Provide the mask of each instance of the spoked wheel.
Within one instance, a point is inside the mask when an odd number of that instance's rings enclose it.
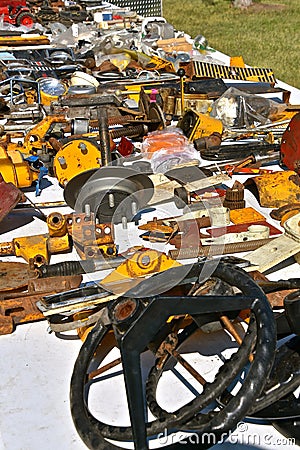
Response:
[[[204,262],[190,267],[188,274],[181,278],[182,266],[158,274],[143,282],[103,311],[102,318],[91,331],[81,349],[74,367],[70,392],[72,416],[78,433],[89,448],[103,450],[126,448],[145,450],[149,448],[182,449],[182,443],[173,439],[174,432],[184,432],[191,432],[200,437],[205,433],[214,433],[216,437],[234,428],[240,420],[244,418],[254,401],[261,393],[272,367],[276,341],[275,325],[272,311],[264,294],[248,274],[228,264],[220,263],[212,272],[212,277],[218,279],[227,292],[231,292],[229,285],[238,288],[238,293],[231,295],[222,295],[222,290],[210,291],[209,295],[198,295],[196,287],[201,284],[199,279]],[[181,353],[182,345],[200,333],[199,328],[206,324],[216,323],[223,317],[235,318],[244,309],[250,309],[250,320],[248,328],[237,351],[220,367],[212,381],[203,380],[202,376],[192,364],[185,364]],[[203,387],[195,395],[174,408],[164,408],[157,399],[157,392],[162,375],[166,375],[173,357],[182,362],[188,370]],[[101,404],[102,397],[95,398],[100,413],[97,419],[91,411],[91,397],[93,385],[104,383],[108,378],[102,371],[120,363],[117,372],[123,374],[127,401],[131,426],[125,424],[115,425],[122,415],[116,407],[112,420],[108,421],[105,412],[110,405]],[[248,364],[252,361],[240,388],[224,407],[215,410],[214,400],[222,394]],[[186,295],[153,296],[154,285],[164,286],[167,293],[172,279],[183,279],[181,283],[186,290]],[[120,352],[112,364],[107,366],[105,359],[108,337],[113,335]],[[105,392],[104,398],[112,400],[122,394],[112,391],[110,396]],[[185,448],[195,448],[194,443],[185,440]],[[197,443],[197,448],[208,448],[211,444],[201,445],[201,438]],[[148,375],[146,390],[142,375],[142,368],[144,377]],[[152,369],[142,367],[145,360]],[[153,355],[159,356],[155,364]],[[164,439],[171,434],[172,440]],[[176,392],[173,396],[176,404]]]

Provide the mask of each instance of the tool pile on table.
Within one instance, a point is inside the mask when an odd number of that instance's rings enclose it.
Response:
[[[147,449],[151,438],[158,449],[162,434],[171,450],[179,449],[191,432],[204,449],[211,446],[201,438],[209,432],[218,438],[233,431],[240,420],[263,419],[299,444],[300,403],[295,391],[300,385],[300,277],[278,279],[278,270],[300,263],[300,160],[299,105],[290,104],[290,92],[280,87],[271,68],[248,68],[241,57],[227,57],[209,47],[204,36],[193,38],[177,30],[161,16],[160,2],[137,3],[135,12],[120,1],[119,6],[88,1],[10,2],[0,29],[0,132],[0,234],[0,334],[12,334],[17,324],[47,319],[51,330],[57,333],[76,331],[84,342],[74,368],[71,384],[71,411],[77,431],[89,449],[124,448],[122,442],[131,441],[137,450]],[[122,366],[131,426],[118,425],[118,416],[105,423],[104,406],[97,400],[101,420],[87,408],[93,382],[101,386],[101,375],[113,376]],[[204,359],[203,345],[221,334],[220,354],[226,342],[235,351],[203,374],[196,357],[191,361],[185,354],[186,345]],[[178,402],[163,404],[159,387],[182,366],[186,393]],[[107,363],[105,358],[114,349],[119,355]]]

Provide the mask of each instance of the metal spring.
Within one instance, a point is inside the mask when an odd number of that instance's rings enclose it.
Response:
[[[266,239],[260,239],[249,241],[233,243],[221,245],[217,245],[205,246],[198,248],[187,248],[172,250],[169,251],[169,256],[173,259],[190,259],[195,258],[199,256],[204,256],[204,257],[235,253],[241,252],[245,252],[254,250],[270,242],[273,238]]]

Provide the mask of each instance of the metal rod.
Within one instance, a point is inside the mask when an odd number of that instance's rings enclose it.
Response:
[[[101,374],[114,367],[118,365],[122,362],[122,358],[118,358],[113,361],[90,373],[89,372],[88,379],[92,379]]]
[[[99,132],[101,159],[102,166],[106,166],[110,163],[112,159],[111,157],[110,138],[109,130],[108,125],[108,116],[106,107],[100,108],[100,106],[97,110],[98,120]]]
[[[199,248],[186,248],[170,250],[168,254],[172,259],[190,259],[195,258],[199,256],[206,257],[216,256],[218,255],[236,253],[250,251],[254,250],[270,242],[275,238],[268,238],[266,239],[259,239],[251,241],[232,243],[221,245],[216,245],[204,246]]]
[[[204,386],[206,384],[206,380],[180,355],[178,351],[174,350],[171,350],[167,348],[167,351],[184,367],[200,384]]]
[[[228,317],[223,315],[220,318],[224,325],[226,329],[232,336],[234,338],[238,345],[241,345],[242,343],[242,338],[241,338],[231,322],[230,321]],[[254,359],[253,354],[250,354],[249,357],[249,361],[252,362],[253,362]]]

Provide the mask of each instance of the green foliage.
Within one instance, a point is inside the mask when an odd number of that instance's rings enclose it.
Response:
[[[243,10],[231,7],[231,0],[188,0],[184,3],[180,0],[163,0],[163,16],[178,29],[184,31],[194,37],[200,34],[206,37],[210,46],[230,56],[237,56],[242,55],[246,63],[253,66],[266,67],[272,68],[277,78],[289,84],[300,88],[299,68],[300,64],[300,43],[297,38],[299,26],[300,6],[300,0],[267,0],[259,1],[255,0],[254,6]]]

